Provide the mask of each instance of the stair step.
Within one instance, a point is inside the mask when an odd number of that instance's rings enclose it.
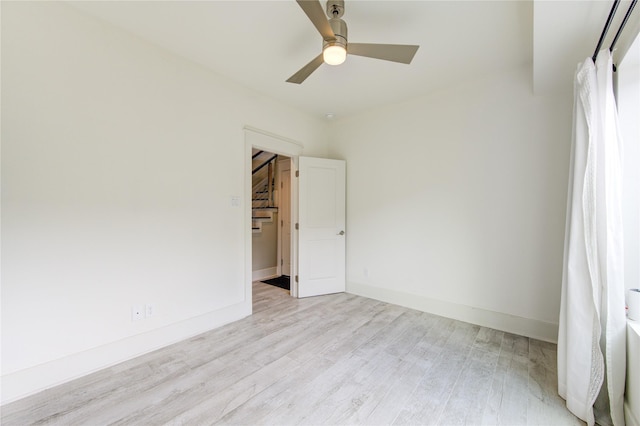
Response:
[[[256,211],[257,210],[266,211],[277,212],[279,208],[275,207],[266,207],[268,206],[262,207],[258,206],[256,207],[252,207],[252,210]]]

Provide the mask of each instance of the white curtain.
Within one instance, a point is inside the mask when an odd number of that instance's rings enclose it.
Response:
[[[622,209],[622,142],[619,136],[613,85],[612,59],[609,49],[600,51],[595,65],[590,58],[579,65],[574,80],[574,116],[568,196],[558,350],[558,381],[559,393],[565,400],[569,410],[590,425],[595,424],[594,405],[596,399],[608,401],[609,415],[614,425],[624,425],[623,400],[625,381],[625,314],[623,268]]]

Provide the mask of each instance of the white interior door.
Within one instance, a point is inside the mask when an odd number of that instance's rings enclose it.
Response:
[[[290,200],[291,196],[290,185],[290,178],[291,172],[289,163],[287,164],[288,168],[281,171],[281,189],[279,212],[281,221],[280,225],[281,235],[281,257],[280,261],[281,265],[281,275],[291,276],[291,229]]]
[[[341,292],[345,292],[345,162],[341,160],[332,160],[319,158],[299,157],[299,208],[298,297],[304,297]]]

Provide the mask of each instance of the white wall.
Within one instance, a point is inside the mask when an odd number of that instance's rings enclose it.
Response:
[[[567,183],[571,133],[572,90],[549,97],[536,97],[531,94],[531,78],[529,66],[462,84],[419,99],[379,109],[333,123],[331,130],[330,156],[347,160],[347,291],[484,325],[552,341],[556,340],[560,296]]]
[[[303,142],[305,155],[325,155],[325,123],[262,97],[206,70],[57,2],[2,2],[2,398],[5,402],[244,316],[250,312],[250,289],[246,285],[245,208],[231,206],[230,196],[244,197],[245,149],[243,125],[250,125]],[[143,321],[131,322],[131,305],[138,303],[154,303],[156,315]]]
[[[259,233],[252,233],[252,261],[253,271],[273,268],[277,268],[277,234],[278,228],[277,226],[278,216],[277,212],[273,212],[273,221],[262,221],[262,231]]]

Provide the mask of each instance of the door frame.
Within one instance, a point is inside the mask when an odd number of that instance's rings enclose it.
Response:
[[[291,158],[290,207],[291,223],[291,265],[290,296],[298,298],[298,288],[294,278],[298,273],[298,241],[294,227],[298,220],[298,184],[297,179],[293,178],[298,168],[298,158],[304,147],[300,142],[269,132],[251,126],[245,125],[243,128],[244,132],[245,150],[244,157],[245,161],[244,204],[245,224],[244,228],[245,248],[245,300],[249,300],[252,307],[252,234],[251,218],[252,214],[251,205],[252,168],[251,159],[252,149],[256,148]]]

